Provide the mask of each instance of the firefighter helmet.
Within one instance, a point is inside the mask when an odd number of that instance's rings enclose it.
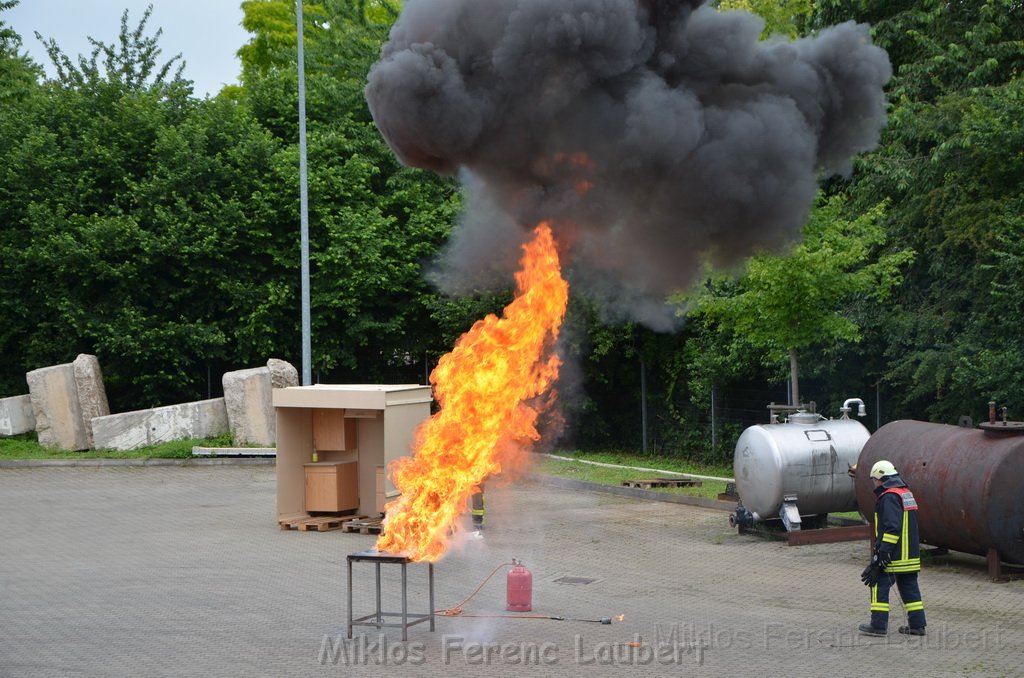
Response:
[[[872,467],[869,474],[871,478],[880,480],[884,477],[897,475],[897,471],[891,462],[884,460],[882,460],[875,463]]]

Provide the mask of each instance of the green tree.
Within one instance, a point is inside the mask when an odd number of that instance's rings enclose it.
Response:
[[[726,280],[713,281],[693,302],[692,318],[724,333],[725,342],[735,356],[750,348],[762,355],[767,363],[789,362],[792,403],[800,403],[797,352],[811,347],[861,340],[861,329],[850,310],[853,305],[884,301],[901,279],[900,269],[913,258],[910,251],[878,252],[885,243],[884,203],[851,220],[843,216],[845,197],[835,196],[817,206],[804,230],[804,240],[786,257],[759,254],[749,261],[746,272],[736,283]]]
[[[242,25],[253,37],[237,51],[243,67],[243,82],[247,82],[277,67],[291,68],[296,63],[287,56],[294,53],[297,37],[296,3],[292,0],[244,0],[241,4],[243,11]],[[303,2],[304,36],[306,45],[312,46],[324,33],[325,12],[322,3]]]
[[[952,421],[965,412],[980,414],[992,392],[1019,392],[1024,384],[1014,373],[978,356],[1002,354],[995,346],[1013,347],[1022,329],[1013,317],[995,322],[989,303],[1013,258],[1007,244],[1015,231],[1024,176],[1018,154],[1021,146],[1019,116],[1020,74],[1024,66],[1024,31],[1020,3],[1013,0],[971,0],[953,3],[864,0],[820,0],[815,21],[823,24],[851,18],[872,23],[875,42],[888,50],[896,71],[890,86],[891,116],[879,150],[858,159],[852,179],[832,185],[850,195],[854,208],[865,209],[884,197],[890,201],[888,228],[891,245],[915,250],[918,254],[889,305],[877,315],[877,351],[885,355],[885,381],[891,388],[892,415]]]
[[[929,165],[913,177],[924,194],[906,215],[917,223],[921,232],[907,231],[902,237],[925,242],[927,249],[924,267],[914,266],[909,286],[899,297],[916,306],[914,314],[892,313],[891,382],[900,385],[907,406],[948,422],[964,412],[980,413],[986,400],[996,397],[1008,400],[1024,386],[1024,380],[1006,366],[1017,362],[1020,351],[1021,322],[1009,293],[1018,283],[1019,250],[1012,242],[1019,237],[1024,206],[1024,139],[1019,118],[1024,87],[1018,77],[1003,86],[975,88],[959,95],[943,97],[929,111],[929,119],[941,124],[941,141],[928,153]]]
[[[299,266],[295,48],[282,44],[265,69],[253,69],[245,87],[210,100],[196,100],[174,64],[160,62],[157,41],[144,30],[148,12],[136,28],[124,20],[117,44],[94,43],[91,55],[73,61],[48,42],[59,76],[0,120],[0,275],[7,293],[0,301],[0,349],[17,359],[4,366],[2,389],[22,393],[24,371],[91,351],[99,355],[115,410],[197,398],[209,376],[276,356],[294,360],[299,346],[298,311]],[[459,204],[455,182],[399,166],[374,127],[362,95],[366,72],[377,56],[392,16],[380,3],[323,2],[325,19],[307,52],[315,368],[325,378],[419,381],[457,315],[425,283],[423,270],[446,235]]]
[[[17,104],[19,100],[27,96],[36,89],[37,81],[42,75],[42,70],[30,58],[19,51],[22,43],[21,37],[3,21],[3,12],[10,10],[19,4],[18,0],[0,0],[0,106],[6,111]]]
[[[326,40],[334,48],[342,47],[342,53],[358,54],[368,41],[378,51],[384,35],[373,28],[389,27],[398,16],[400,5],[389,0],[329,0],[317,2],[303,2],[304,49],[315,49],[320,42]],[[243,27],[254,36],[237,51],[243,66],[243,82],[264,75],[274,68],[295,68],[294,53],[297,41],[296,3],[292,0],[242,0]],[[332,30],[355,39],[356,45],[347,45],[329,35]],[[367,30],[351,31],[353,24]]]
[[[0,350],[15,360],[5,366],[3,389],[23,392],[25,370],[68,360],[79,352],[95,352],[103,364],[112,405],[120,409],[194,399],[205,391],[206,365],[247,365],[286,343],[288,323],[266,327],[256,321],[267,298],[282,297],[280,279],[287,279],[287,269],[275,269],[275,257],[281,248],[271,226],[278,220],[265,197],[277,192],[273,166],[277,145],[242,106],[227,100],[196,101],[172,60],[161,65],[155,39],[145,34],[146,13],[138,26],[130,29],[125,15],[115,46],[93,41],[92,56],[72,61],[52,41],[47,44],[60,72],[41,95],[18,106],[18,117],[5,115],[0,127],[0,268],[4,291],[0,311],[7,320],[0,329]],[[12,117],[20,121],[20,127],[6,124]]]
[[[162,64],[158,61],[162,52],[158,44],[162,29],[158,29],[152,36],[146,35],[146,25],[152,13],[153,6],[149,5],[135,29],[129,28],[129,10],[124,11],[121,18],[121,26],[117,44],[108,44],[91,37],[87,38],[92,47],[90,56],[79,55],[76,64],[61,49],[54,39],[46,39],[37,32],[36,36],[44,45],[57,73],[57,80],[66,87],[81,88],[101,83],[117,85],[131,91],[160,89],[170,87],[188,87],[187,82],[182,77],[184,66],[180,53]]]
[[[376,129],[362,95],[367,71],[376,59],[398,10],[388,3],[327,0],[314,6],[315,19],[304,25],[309,167],[311,293],[314,370],[322,376],[340,379],[422,379],[425,360],[433,360],[441,351],[439,319],[453,316],[438,308],[443,303],[425,281],[424,270],[449,232],[460,202],[455,181],[400,166]],[[294,3],[263,0],[243,4],[247,24],[257,31],[250,43],[255,49],[241,51],[246,77],[245,100],[265,127],[283,144],[278,166],[297,168],[297,95]],[[281,215],[293,215],[298,225],[298,179],[291,169],[291,178],[282,194]]]
[[[795,38],[804,33],[807,24],[811,17],[813,6],[811,0],[718,0],[715,4],[718,9],[724,11],[742,10],[759,16],[766,21],[762,34],[763,39],[774,35],[781,35],[791,38]]]

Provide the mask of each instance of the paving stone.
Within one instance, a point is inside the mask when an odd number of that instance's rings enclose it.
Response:
[[[868,614],[868,592],[858,581],[867,549],[861,542],[795,547],[730,530],[726,512],[527,482],[488,489],[488,528],[483,540],[463,536],[435,569],[437,608],[457,605],[497,566],[497,573],[464,608],[463,616],[438,618],[434,634],[424,625],[412,626],[407,644],[394,629],[346,640],[345,555],[373,546],[375,537],[351,533],[283,531],[276,526],[273,466],[0,468],[0,675],[34,676],[582,676],[629,675],[646,676],[860,676],[886,665],[907,676],[1019,675],[1024,631],[1024,581],[989,583],[983,558],[955,554],[929,561],[921,577],[930,635],[912,640],[894,632],[904,614],[894,599],[891,636],[879,640],[854,634]],[[533,573],[533,616],[565,616],[566,620],[510,618],[504,610],[506,564],[513,556],[522,559]],[[355,614],[373,610],[372,568],[366,566],[356,577]],[[427,609],[424,565],[409,566],[410,610]],[[385,607],[397,606],[397,567],[382,570]],[[620,616],[625,618],[610,625],[572,620]],[[558,583],[565,578],[594,580],[586,584]],[[650,655],[659,642],[674,651]]]

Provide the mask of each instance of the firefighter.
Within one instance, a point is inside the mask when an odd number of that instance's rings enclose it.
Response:
[[[484,528],[485,509],[484,506],[484,485],[481,483],[479,490],[471,496],[471,511],[473,527],[476,531],[481,532]]]
[[[873,636],[886,636],[888,627],[890,589],[894,583],[897,587],[907,613],[908,625],[898,627],[900,633],[915,636],[925,636],[926,621],[918,580],[918,573],[921,569],[917,513],[918,507],[913,495],[891,462],[883,460],[873,464],[869,474],[875,486],[876,503],[874,515],[875,533],[872,559],[860,578],[871,590],[871,620],[869,624],[860,624],[859,631],[863,634]]]

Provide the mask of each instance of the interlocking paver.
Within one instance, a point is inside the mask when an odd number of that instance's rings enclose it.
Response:
[[[1024,582],[990,583],[981,557],[955,555],[929,562],[921,577],[930,635],[909,640],[895,633],[903,612],[896,602],[889,639],[868,639],[853,632],[867,617],[867,592],[857,579],[866,559],[863,543],[795,547],[733,532],[723,512],[527,483],[488,488],[488,530],[483,540],[463,539],[436,568],[437,606],[451,606],[466,597],[495,566],[514,557],[524,560],[534,575],[534,614],[586,619],[625,615],[615,624],[504,617],[504,567],[465,608],[463,617],[438,618],[436,633],[414,625],[405,644],[396,630],[369,633],[345,642],[345,555],[372,546],[373,535],[283,531],[276,528],[274,468],[263,466],[103,467],[0,469],[0,675],[5,676],[461,676],[745,675],[860,676],[888,666],[913,676],[1021,675],[1024,640]],[[410,610],[426,609],[425,571],[410,565]],[[372,574],[357,572],[356,615],[372,610]],[[385,598],[397,601],[397,568],[384,567]],[[595,579],[586,585],[555,583],[565,576]]]

